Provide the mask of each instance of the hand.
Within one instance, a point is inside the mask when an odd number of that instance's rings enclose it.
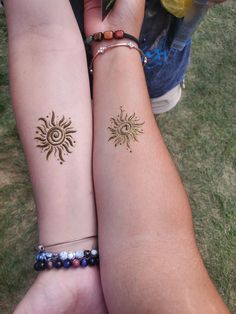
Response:
[[[99,270],[95,268],[89,268],[87,269],[77,269],[65,270],[61,269],[58,271],[46,271],[40,272],[36,280],[23,299],[18,305],[13,314],[31,313],[38,314],[46,313],[55,314],[61,313],[76,314],[89,314],[93,313],[100,314],[108,314],[106,308],[101,286]]]
[[[145,0],[116,0],[114,7],[104,21],[102,23],[101,10],[101,0],[85,0],[84,3],[85,28],[85,32],[87,36],[91,35],[97,32],[103,32],[109,30],[123,30],[128,33],[136,37],[139,37],[144,15]]]

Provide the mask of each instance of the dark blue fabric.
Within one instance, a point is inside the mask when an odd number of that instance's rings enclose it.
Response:
[[[162,6],[159,0],[146,0],[146,6],[145,15],[140,38],[141,45],[140,47],[148,58],[149,62],[145,67],[145,73],[149,94],[151,98],[160,97],[182,82],[189,63],[191,47],[191,39],[187,41],[183,50],[179,51],[171,47],[176,35],[183,25],[183,19],[177,18],[165,10]]]
[[[149,49],[148,47],[144,47],[144,54],[148,57],[149,63],[144,67],[148,90],[151,98],[159,97],[163,95],[182,82],[189,64],[191,48],[191,40],[186,44],[185,48],[181,51],[173,48],[169,48],[167,41],[168,39],[166,35],[165,35],[160,38],[157,47]]]

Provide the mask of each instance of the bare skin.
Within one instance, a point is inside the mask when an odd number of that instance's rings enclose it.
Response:
[[[103,302],[103,297],[101,289],[100,278],[99,272],[97,268],[89,268],[87,269],[78,269],[74,271],[69,270],[51,271],[40,273],[33,285],[27,293],[24,298],[14,311],[15,314],[35,313],[40,314],[62,313],[65,314],[69,313],[80,314],[94,313],[101,314],[107,313],[105,306]]]
[[[103,259],[102,264],[103,287],[110,313],[198,313],[204,310],[208,313],[228,313],[210,280],[201,261],[194,240],[189,206],[181,183],[152,117],[139,58],[136,52],[112,53],[105,63],[101,61],[96,63],[95,74],[95,99],[97,107],[95,111],[95,154],[94,163],[97,199],[99,208],[100,242]],[[67,1],[23,1],[5,0],[9,31],[11,90],[18,127],[29,165],[39,217],[39,241],[46,244],[86,236],[96,225],[91,173],[91,110],[84,49]],[[16,309],[15,313],[107,313],[102,293],[98,271],[90,268],[85,270],[49,272],[41,273],[25,297]],[[38,118],[54,110],[61,115],[73,116],[74,126],[80,136],[77,140],[82,140],[80,154],[75,149],[64,169],[55,160],[50,163],[43,154],[39,155],[33,138]],[[127,2],[120,0],[112,16],[102,25],[97,1],[86,2],[87,16],[87,32],[94,32],[112,27],[122,28],[136,36],[139,34],[144,5],[143,1],[130,1],[127,8]],[[109,140],[108,126],[110,118],[118,114],[121,105],[128,112],[135,112],[141,121],[145,121],[142,137],[135,143],[131,158],[127,158],[127,151],[122,147],[115,148]],[[131,70],[121,77],[120,67]],[[71,179],[77,168],[79,181]],[[86,218],[86,225],[80,221],[88,214],[91,219]],[[87,248],[94,246],[96,241],[87,243]],[[143,271],[148,257],[148,267]],[[170,200],[166,195],[166,190],[171,196]],[[83,205],[78,211],[78,204]],[[146,189],[146,197],[142,194]],[[66,249],[73,250],[69,245]],[[84,185],[80,185],[82,178]],[[79,229],[78,224],[84,227]],[[79,69],[79,73],[73,69]]]
[[[122,47],[107,51],[95,60],[94,69],[94,177],[99,229],[99,240],[101,260],[101,277],[104,294],[109,313],[114,314],[118,313],[189,314],[209,313],[225,314],[229,312],[216,290],[207,273],[200,256],[195,241],[192,223],[191,211],[186,194],[178,174],[160,134],[152,113],[140,57],[136,50]],[[85,4],[85,19],[87,36],[97,31],[122,29],[135,36],[139,36],[144,10],[144,1],[126,0],[117,0],[113,11],[102,24],[99,14],[99,1],[87,0]],[[120,132],[117,147],[110,139],[110,119],[117,117],[117,124],[124,123],[119,117],[121,105],[129,117],[133,112],[142,124],[142,133],[132,140],[127,126]],[[127,138],[130,138],[130,145],[132,152],[126,149]],[[105,43],[94,46],[94,53],[101,46]]]
[[[97,246],[97,225],[93,189],[91,165],[92,155],[92,115],[88,75],[84,45],[68,0],[39,0],[26,1],[8,0],[4,2],[7,18],[9,37],[9,64],[12,101],[20,136],[28,163],[38,215],[39,237],[39,242],[45,245],[92,236],[91,240],[71,246],[64,246],[62,250],[90,249]],[[36,280],[24,298],[15,310],[15,314],[28,313],[97,313],[102,314],[107,312],[102,293],[98,269],[85,268],[67,270],[46,271],[38,276]],[[57,143],[61,130],[67,138],[62,141],[65,146]],[[51,126],[47,128],[43,119],[50,120]],[[62,248],[53,248],[54,252]],[[56,118],[51,118],[54,112]]]

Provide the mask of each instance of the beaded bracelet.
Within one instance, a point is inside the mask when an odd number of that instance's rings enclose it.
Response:
[[[101,54],[103,54],[108,50],[118,47],[128,47],[128,48],[137,50],[140,54],[143,59],[143,63],[145,66],[148,62],[148,60],[147,58],[141,49],[139,48],[131,42],[126,43],[125,41],[124,43],[112,44],[112,45],[100,47],[94,56],[89,66],[89,70],[92,75],[93,71],[93,64],[96,58]]]
[[[93,41],[98,42],[102,41],[103,40],[109,40],[116,39],[118,40],[126,38],[131,40],[134,41],[139,47],[139,40],[135,37],[134,36],[124,32],[123,30],[119,30],[112,32],[114,31],[109,30],[109,31],[102,32],[98,32],[94,34],[87,37],[86,38],[86,44],[91,45]]]
[[[59,253],[54,253],[40,250],[35,257],[34,269],[37,271],[42,271],[47,269],[49,270],[54,268],[58,269],[62,268],[67,269],[71,267],[77,268],[80,267],[84,268],[88,266],[92,266],[99,265],[99,254],[97,249],[90,250],[81,250],[74,252],[69,252],[63,251]]]

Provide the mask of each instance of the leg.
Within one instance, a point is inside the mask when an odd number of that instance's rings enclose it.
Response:
[[[151,100],[152,110],[154,114],[158,115],[162,113],[164,113],[172,109],[177,105],[181,98],[182,90],[181,86],[179,85],[178,85],[163,95],[159,97],[155,98],[151,98]]]
[[[21,139],[25,152],[29,167],[38,214],[39,236],[39,243],[48,244],[94,236],[91,240],[72,246],[62,247],[66,250],[89,249],[96,245],[96,237],[97,233],[91,169],[92,133],[92,121],[90,95],[85,54],[82,40],[75,20],[69,2],[65,0],[39,1],[35,0],[27,1],[6,0],[5,4],[9,34],[9,58],[12,100]],[[16,313],[30,313],[34,312],[39,313],[74,313],[91,313],[95,307],[100,314],[106,312],[100,285],[98,269],[89,268],[84,270],[80,269],[65,271],[51,271],[40,274],[35,283],[17,308]],[[52,130],[53,125],[60,123],[60,130]],[[92,301],[88,295],[94,294]]]

